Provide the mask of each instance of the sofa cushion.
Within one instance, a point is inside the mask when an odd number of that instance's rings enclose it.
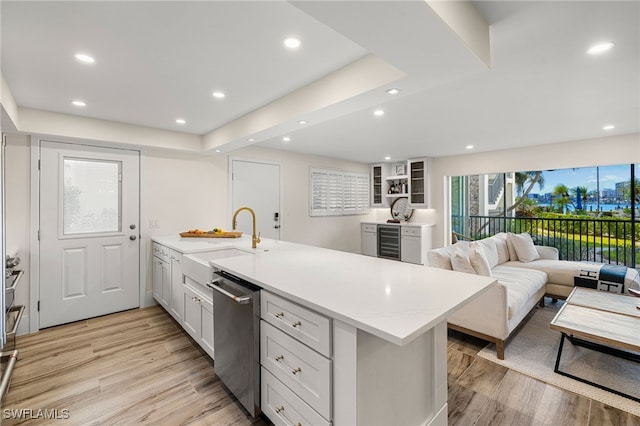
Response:
[[[454,271],[463,272],[472,274],[476,274],[476,272],[471,264],[471,263],[467,254],[468,251],[461,247],[457,247],[453,252],[451,256],[451,263]]]
[[[450,253],[446,248],[439,248],[428,251],[427,255],[429,266],[430,266],[442,269],[452,270],[452,267]]]
[[[516,235],[508,231],[507,236],[507,244],[509,255],[509,260],[512,261],[517,261],[519,260],[514,246],[512,242],[512,235]]]
[[[491,269],[499,264],[499,259],[495,241],[491,238],[486,238],[481,240],[475,241],[469,244],[470,249],[476,247],[481,250],[488,261]]]
[[[507,233],[503,232],[496,234],[490,238],[494,240],[496,246],[496,250],[498,255],[498,264],[502,264],[510,260],[510,256],[507,243]]]
[[[536,260],[540,258],[539,252],[535,249],[535,246],[531,237],[528,233],[522,233],[520,234],[511,234],[509,237],[515,250],[517,254],[518,259],[522,262],[530,262]]]
[[[469,260],[477,275],[479,275],[491,277],[492,275],[491,268],[487,259],[483,251],[479,246],[471,246],[469,256]]]
[[[547,274],[541,271],[523,267],[519,268],[504,265],[500,265],[492,269],[492,273],[495,278],[506,287],[507,291],[508,317],[509,321],[513,317],[514,313],[518,312],[526,305],[527,301],[537,293],[542,288],[544,288],[547,281]],[[510,262],[514,264],[520,262]]]

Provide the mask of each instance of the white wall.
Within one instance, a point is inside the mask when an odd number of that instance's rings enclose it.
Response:
[[[431,173],[432,204],[437,213],[434,219],[436,224],[433,235],[433,247],[439,247],[450,241],[446,227],[448,212],[445,190],[447,177],[452,176],[532,170],[542,170],[623,164],[640,163],[640,133],[632,134],[551,144],[522,148],[463,155],[437,158],[432,160]]]

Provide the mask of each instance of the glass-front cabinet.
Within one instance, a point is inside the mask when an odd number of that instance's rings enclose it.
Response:
[[[371,165],[371,207],[388,207],[389,205],[385,196],[387,192],[387,185],[386,178],[389,174],[390,170],[390,165],[385,163]]]
[[[428,170],[428,158],[422,158],[420,159],[416,159],[408,160],[409,190],[409,202],[412,207],[429,207],[429,196],[428,191],[429,187]]]

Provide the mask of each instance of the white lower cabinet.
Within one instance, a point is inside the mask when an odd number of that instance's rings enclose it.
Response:
[[[213,327],[213,304],[211,295],[205,295],[204,292],[210,292],[210,290],[204,288],[195,282],[185,283],[183,287],[183,307],[184,313],[182,326],[185,330],[213,359],[214,355],[214,347],[213,340],[214,336]]]
[[[282,383],[273,375],[263,367],[261,369],[261,408],[264,414],[277,426],[305,425],[331,425],[331,422],[324,418],[315,411],[299,397]]]
[[[183,313],[183,286],[182,263],[182,253],[171,249],[170,254],[170,285],[169,310],[170,313],[178,323],[182,323]]]
[[[332,370],[330,324],[330,319],[306,308],[263,290],[261,294],[261,338],[260,355],[262,388],[261,397],[262,410],[275,425],[284,425],[331,424],[332,414]]]

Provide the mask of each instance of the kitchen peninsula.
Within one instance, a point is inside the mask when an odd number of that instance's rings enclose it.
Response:
[[[275,320],[285,312],[265,311],[265,300],[280,301],[302,315],[307,312],[327,322],[327,345],[312,352],[328,363],[328,377],[321,377],[322,371],[315,371],[314,382],[327,383],[329,390],[324,401],[312,401],[296,388],[305,379],[293,372],[293,386],[285,386],[268,372],[269,362],[262,353],[263,375],[262,410],[275,423],[280,425],[282,415],[289,420],[296,412],[295,407],[308,409],[328,424],[341,425],[410,424],[447,425],[447,349],[446,317],[496,283],[493,278],[475,276],[416,265],[280,241],[265,240],[255,249],[251,249],[251,238],[194,241],[177,237],[153,237],[155,243],[184,254],[230,248],[242,250],[253,254],[210,260],[211,265],[252,283],[262,289],[262,319]],[[286,409],[284,404],[273,407],[265,399],[265,377],[279,390],[290,393],[293,408]],[[307,346],[302,331],[294,322],[292,329],[301,334],[300,340]],[[320,327],[310,332],[324,334]]]

